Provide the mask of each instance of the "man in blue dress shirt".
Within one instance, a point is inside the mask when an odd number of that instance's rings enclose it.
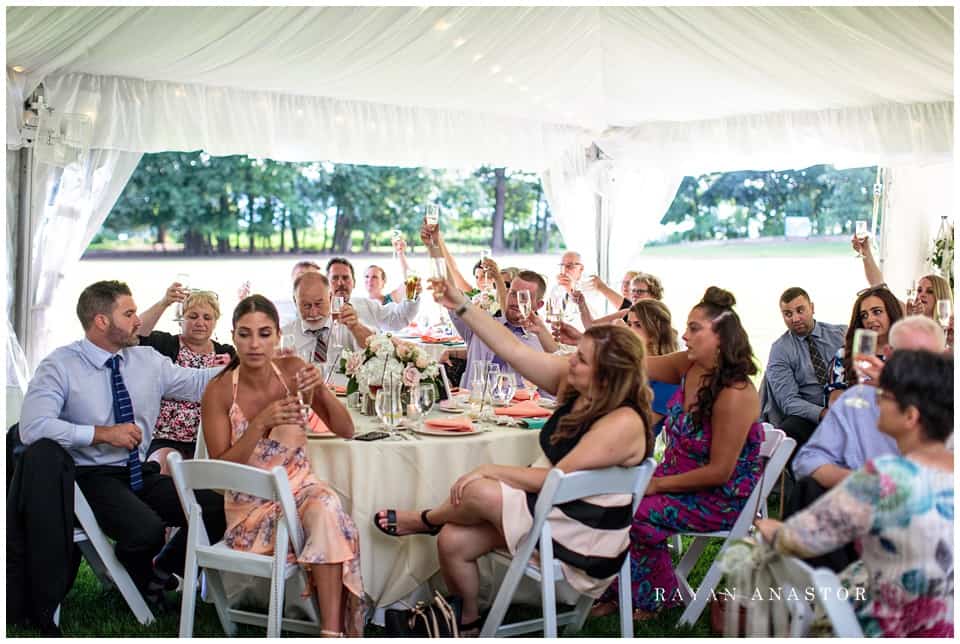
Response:
[[[814,320],[814,306],[805,290],[798,287],[791,287],[781,295],[779,305],[787,331],[772,344],[761,391],[762,401],[762,419],[781,429],[801,446],[806,442],[826,413],[823,388],[829,377],[828,365],[832,357],[844,343],[847,326],[822,323]]]
[[[140,322],[128,285],[117,281],[102,281],[88,286],[79,297],[76,311],[85,331],[85,338],[51,352],[38,367],[23,402],[20,429],[21,440],[28,447],[21,460],[22,467],[56,467],[56,458],[73,459],[76,480],[104,533],[116,542],[115,552],[153,608],[162,608],[164,586],[168,586],[171,573],[183,573],[187,530],[181,529],[169,543],[164,543],[165,528],[187,524],[172,479],[159,473],[159,465],[144,459],[157,418],[162,398],[199,401],[209,380],[222,369],[190,369],[177,366],[150,347],[137,347]],[[203,515],[210,538],[215,541],[222,536],[225,526],[222,495],[207,491],[200,494]],[[49,512],[42,499],[33,497],[24,512]],[[38,494],[36,490],[23,490],[25,495]],[[30,518],[22,518],[24,525],[30,525]]]

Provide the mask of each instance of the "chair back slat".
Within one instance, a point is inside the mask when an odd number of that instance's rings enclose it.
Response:
[[[274,501],[276,493],[274,475],[256,467],[212,459],[181,461],[180,466],[185,487],[196,490],[211,489],[216,490],[220,489],[229,490]]]

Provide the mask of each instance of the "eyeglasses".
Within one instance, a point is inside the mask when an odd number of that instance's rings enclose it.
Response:
[[[583,264],[578,262],[576,263],[560,263],[559,266],[566,269],[573,269],[574,267],[581,266],[582,268]]]
[[[652,292],[650,290],[646,289],[631,289],[631,293],[635,295],[644,295],[649,294]]]
[[[856,295],[858,297],[865,295],[865,294],[878,292],[882,290],[889,290],[888,286],[885,282],[878,285],[869,287],[865,289],[858,291]]]

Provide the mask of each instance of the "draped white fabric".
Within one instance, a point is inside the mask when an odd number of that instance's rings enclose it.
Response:
[[[140,160],[141,153],[97,149],[91,151],[83,163],[60,168],[37,164],[34,169],[34,187],[32,201],[34,227],[30,235],[32,246],[32,259],[29,284],[30,308],[25,341],[25,354],[31,373],[40,361],[53,348],[47,345],[48,328],[55,322],[47,318],[49,309],[65,270],[76,263],[100,227]],[[56,320],[57,324],[79,325],[79,320]]]
[[[882,268],[885,281],[902,300],[912,280],[922,275],[934,272],[928,259],[933,242],[937,235],[942,216],[953,218],[954,169],[951,163],[923,166],[913,165],[890,168],[886,172],[885,226],[881,242],[885,260]]]
[[[93,145],[98,148],[144,152],[202,149],[213,155],[245,154],[288,161],[326,160],[381,165],[452,167],[473,167],[482,163],[539,169],[568,149],[590,143],[576,128],[543,124],[530,120],[459,110],[434,109],[198,85],[76,74],[47,78],[44,83],[48,102],[64,112],[89,114],[94,120]]]

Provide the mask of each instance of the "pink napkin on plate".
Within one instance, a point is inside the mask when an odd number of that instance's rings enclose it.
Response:
[[[496,415],[504,415],[519,418],[528,418],[549,417],[553,413],[541,407],[533,401],[528,400],[509,407],[499,408],[495,409]]]
[[[455,432],[471,432],[475,431],[474,425],[470,419],[466,417],[455,417],[451,418],[446,418],[432,419],[424,421],[424,426],[434,429]]]
[[[513,403],[517,403],[530,400],[531,398],[529,393],[526,389],[518,389],[515,394],[512,401]],[[535,399],[541,398],[539,392],[535,391],[533,397]]]

